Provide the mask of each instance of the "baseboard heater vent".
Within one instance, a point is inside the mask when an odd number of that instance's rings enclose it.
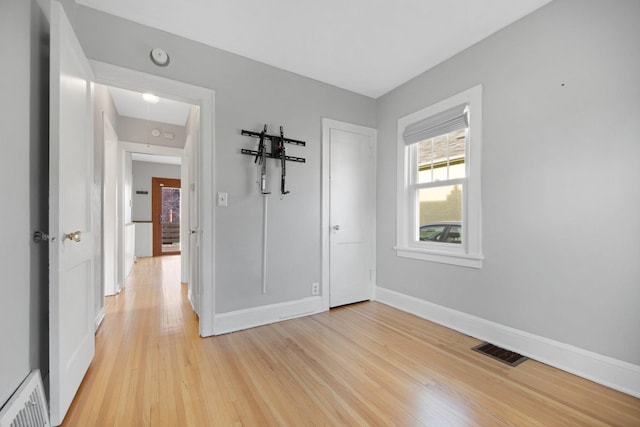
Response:
[[[471,349],[473,350],[493,358],[511,366],[516,366],[524,361],[528,360],[528,358],[519,354],[499,347],[489,343],[485,342]]]
[[[30,373],[7,403],[0,411],[0,427],[50,427],[50,423],[41,375],[39,370],[37,369]]]

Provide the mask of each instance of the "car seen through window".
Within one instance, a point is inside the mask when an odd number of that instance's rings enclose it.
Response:
[[[460,244],[462,241],[462,227],[460,222],[457,222],[441,222],[422,225],[419,229],[419,237],[420,241],[427,241]]]

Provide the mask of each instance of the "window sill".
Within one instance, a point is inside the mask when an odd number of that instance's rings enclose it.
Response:
[[[441,263],[479,269],[482,268],[483,260],[482,256],[458,253],[449,253],[437,251],[416,248],[404,247],[395,247],[397,256],[402,257]]]

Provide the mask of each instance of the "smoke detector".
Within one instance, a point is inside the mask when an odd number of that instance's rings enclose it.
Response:
[[[170,61],[169,55],[168,55],[166,51],[160,48],[153,48],[150,53],[150,57],[153,63],[159,66],[164,67],[168,65]]]

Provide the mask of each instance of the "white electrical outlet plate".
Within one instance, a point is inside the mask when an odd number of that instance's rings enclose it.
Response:
[[[313,283],[312,284],[312,295],[319,295],[319,283],[315,282]]]

